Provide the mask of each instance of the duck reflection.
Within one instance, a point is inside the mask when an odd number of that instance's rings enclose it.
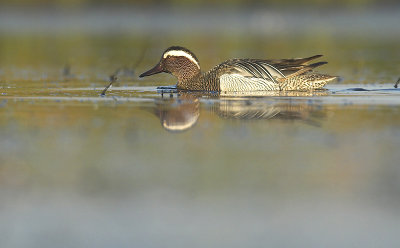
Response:
[[[156,100],[156,106],[154,112],[159,118],[163,127],[168,131],[177,132],[184,131],[194,126],[198,119],[200,114],[199,105],[200,105],[199,96],[191,94],[174,94],[170,93],[168,98],[163,93],[161,98]]]
[[[178,92],[160,92],[162,97],[156,100],[154,109],[152,111],[160,120],[162,126],[167,130],[173,132],[181,132],[192,128],[198,121],[200,114],[200,99],[205,100],[210,106],[209,110],[213,113],[224,119],[253,120],[268,120],[272,119],[291,120],[300,120],[312,125],[319,126],[318,121],[325,116],[319,106],[305,102],[293,101],[289,98],[284,101],[278,101],[274,98],[260,97],[265,95],[240,96],[240,94],[232,95],[225,95],[221,94],[215,95],[207,95],[189,92]],[[328,94],[325,92],[287,92],[283,95],[279,93],[279,96],[306,96]],[[268,95],[272,94],[269,91]]]

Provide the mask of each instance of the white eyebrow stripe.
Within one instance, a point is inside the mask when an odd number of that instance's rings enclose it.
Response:
[[[193,62],[200,68],[199,64],[198,63],[194,57],[190,54],[184,51],[180,50],[173,50],[166,52],[163,56],[164,60],[167,56],[182,56],[187,58]]]

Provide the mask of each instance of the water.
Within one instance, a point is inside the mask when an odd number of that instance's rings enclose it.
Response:
[[[109,36],[106,29],[80,26],[78,31],[69,29],[65,22],[55,21],[54,30],[37,34],[15,31],[13,24],[1,24],[0,93],[0,241],[1,247],[306,247],[399,247],[398,231],[400,226],[400,152],[400,91],[392,87],[399,76],[399,30],[395,27],[386,36],[374,27],[351,35],[347,27],[313,33],[321,24],[299,30],[296,34],[276,32],[258,35],[251,32],[245,37],[243,27],[236,33],[203,32],[195,34],[178,31],[159,40],[158,28],[148,24],[150,36],[139,36],[135,30],[123,34],[124,27],[116,30],[117,36]],[[256,57],[275,58],[308,56],[323,53],[329,64],[321,67],[320,71],[341,77],[341,81],[327,85],[327,91],[281,94],[227,95],[160,92],[156,87],[174,84],[174,79],[166,74],[138,80],[137,75],[155,65],[166,46],[178,43],[194,50],[204,68],[209,68],[225,59],[236,57]],[[395,16],[389,13],[383,20],[370,13],[356,15],[355,25],[370,18],[382,21],[375,24],[384,28]],[[119,68],[126,68],[119,73],[119,79],[103,98],[99,95],[108,82],[108,77]],[[343,16],[335,18],[333,13],[330,17],[334,28]],[[130,21],[118,16],[122,27]],[[78,15],[82,20],[98,17]],[[166,20],[175,21],[174,16],[166,15]],[[304,20],[300,14],[291,18]],[[286,16],[285,12],[276,12],[278,16]],[[378,40],[372,31],[382,35]]]

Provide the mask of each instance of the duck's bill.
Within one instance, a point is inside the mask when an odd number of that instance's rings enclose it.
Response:
[[[160,64],[157,64],[155,67],[141,74],[139,77],[143,77],[152,75],[157,74],[163,72],[163,69]]]

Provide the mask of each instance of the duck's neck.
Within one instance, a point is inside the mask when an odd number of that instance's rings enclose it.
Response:
[[[200,68],[195,65],[191,65],[187,67],[180,70],[176,73],[173,73],[173,75],[177,77],[178,81],[177,86],[179,88],[185,89],[189,89],[191,88],[193,83],[197,83],[195,82],[198,81],[202,74]]]

